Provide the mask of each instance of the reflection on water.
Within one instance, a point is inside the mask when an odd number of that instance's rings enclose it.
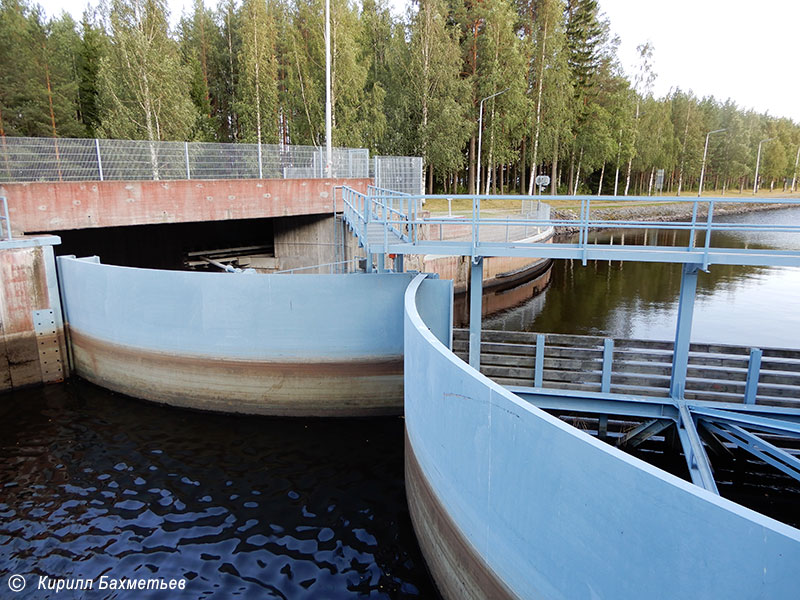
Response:
[[[7,577],[12,573],[28,574],[28,588],[14,598],[57,597],[32,588],[39,574],[53,577],[186,578],[186,598],[285,598],[289,599],[400,598],[437,598],[418,549],[406,507],[403,476],[403,423],[401,419],[337,420],[300,420],[223,416],[170,409],[129,399],[80,382],[3,394],[0,415],[0,597],[7,597]],[[176,592],[94,592],[90,598],[176,598]],[[80,592],[61,591],[57,598],[82,597]]]
[[[579,261],[555,261],[550,287],[541,295],[514,309],[485,320],[484,328],[523,331],[587,334],[620,337],[669,340],[674,337],[681,269],[681,265],[610,261],[592,261],[584,268]],[[692,341],[726,343],[770,347],[797,347],[800,333],[800,312],[796,301],[800,296],[800,269],[793,267],[750,267],[712,265],[709,273],[700,273],[692,334]],[[800,235],[787,233],[726,232],[714,234],[712,246],[761,248],[776,247],[800,251]],[[646,230],[628,230],[624,232],[598,232],[590,239],[599,243],[614,243],[658,245],[687,245],[689,232]],[[800,209],[788,209],[719,218],[727,222],[800,225]],[[699,236],[698,245],[704,244],[703,236]]]

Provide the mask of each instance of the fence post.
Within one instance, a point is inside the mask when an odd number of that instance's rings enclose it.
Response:
[[[752,348],[750,354],[745,390],[744,404],[755,404],[762,356],[762,350],[757,348]]]
[[[185,141],[184,144],[185,155],[186,169],[187,180],[191,180],[190,171],[189,155],[188,148],[188,141]]]
[[[614,346],[614,340],[609,338],[604,339],[603,358],[603,364],[601,382],[601,392],[606,393],[610,393],[611,384],[611,380]]]
[[[544,352],[545,342],[545,336],[542,334],[537,334],[536,341],[535,359],[534,382],[534,387],[540,388],[543,387]]]
[[[97,162],[98,166],[99,180],[104,182],[104,175],[102,165],[100,150],[99,140],[95,137],[95,145]]]
[[[690,263],[683,266],[678,304],[678,310],[676,330],[673,352],[672,371],[670,385],[670,396],[674,399],[683,399],[685,389],[688,365],[693,314],[697,285],[699,265]]]
[[[476,370],[480,370],[482,311],[483,275],[483,256],[472,256],[470,260],[469,305],[469,365]]]

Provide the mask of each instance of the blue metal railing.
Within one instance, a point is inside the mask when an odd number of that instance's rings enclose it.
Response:
[[[591,258],[622,258],[635,260],[697,263],[705,269],[713,262],[730,262],[748,254],[748,264],[800,264],[800,252],[781,250],[741,250],[726,247],[716,248],[712,246],[712,234],[720,232],[767,232],[800,233],[800,225],[786,224],[732,223],[715,221],[715,208],[721,203],[732,205],[775,205],[800,206],[800,200],[787,198],[773,199],[739,199],[717,198],[558,196],[557,200],[568,200],[579,203],[578,219],[554,218],[547,212],[539,212],[532,218],[528,216],[511,217],[481,216],[486,211],[481,205],[485,200],[542,201],[542,196],[430,195],[407,195],[371,187],[366,194],[345,187],[341,188],[345,203],[345,219],[370,253],[397,253],[456,254],[482,256],[514,255],[580,259],[584,264]],[[592,218],[592,205],[599,201],[603,202],[603,210],[610,203],[655,205],[668,203],[692,204],[691,219],[660,221]],[[662,247],[619,244],[615,245],[589,243],[589,231],[600,228],[609,230],[622,229],[676,230],[690,232],[687,245]],[[486,232],[492,229],[504,228],[507,232],[511,227],[531,228],[569,228],[578,233],[578,243],[547,243],[543,241],[526,242],[488,239]],[[458,219],[447,217],[418,217],[418,207],[422,199],[462,200],[471,203],[471,215]],[[440,232],[440,240],[420,239],[420,226],[438,226],[441,233],[446,227],[460,227],[464,231],[460,239],[445,239]],[[370,224],[382,226],[384,233],[382,243],[368,237],[367,229]],[[697,234],[705,234],[704,244],[699,248],[695,247]],[[699,219],[701,208],[707,208],[705,223]],[[770,262],[770,257],[781,256],[780,262]]]
[[[341,267],[347,267],[344,272],[349,272],[349,267],[353,266],[353,270],[357,270],[359,263],[362,259],[357,257],[346,260],[319,264],[282,270],[273,272],[276,274],[293,274],[306,271],[319,270],[319,273],[311,273],[314,274],[319,274],[323,272],[323,269],[327,268],[329,274],[337,274],[341,272]]]
[[[0,213],[0,221],[4,221],[4,223],[0,223],[0,236],[4,236],[5,239],[9,241],[12,239],[11,225],[8,208],[7,198],[3,196],[0,199],[2,213]]]

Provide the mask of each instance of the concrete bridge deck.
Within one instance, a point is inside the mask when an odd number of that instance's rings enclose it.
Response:
[[[222,221],[306,215],[331,215],[334,209],[334,187],[344,184],[365,192],[372,179],[247,179],[140,181],[98,181],[76,182],[0,183],[0,195],[7,198],[10,218],[14,235],[80,229],[155,224]]]

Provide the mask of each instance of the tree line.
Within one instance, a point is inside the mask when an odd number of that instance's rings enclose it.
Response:
[[[654,194],[697,190],[707,138],[704,189],[751,189],[760,141],[760,185],[795,189],[800,151],[800,126],[789,119],[743,110],[732,100],[721,101],[676,88],[660,99],[653,96],[653,47],[640,45],[638,66],[630,78],[623,73],[617,55],[618,44],[596,0],[418,0],[402,18],[392,17],[387,0],[331,0],[333,145],[369,148],[373,153],[423,156],[428,191],[475,193],[478,180],[483,193],[534,193],[536,175],[550,175],[552,193]],[[223,0],[214,8],[199,0],[171,31],[165,0],[110,0],[77,23],[66,13],[50,20],[29,0],[0,0],[0,136],[86,137],[325,145],[324,0]],[[481,104],[483,129],[478,131]]]

